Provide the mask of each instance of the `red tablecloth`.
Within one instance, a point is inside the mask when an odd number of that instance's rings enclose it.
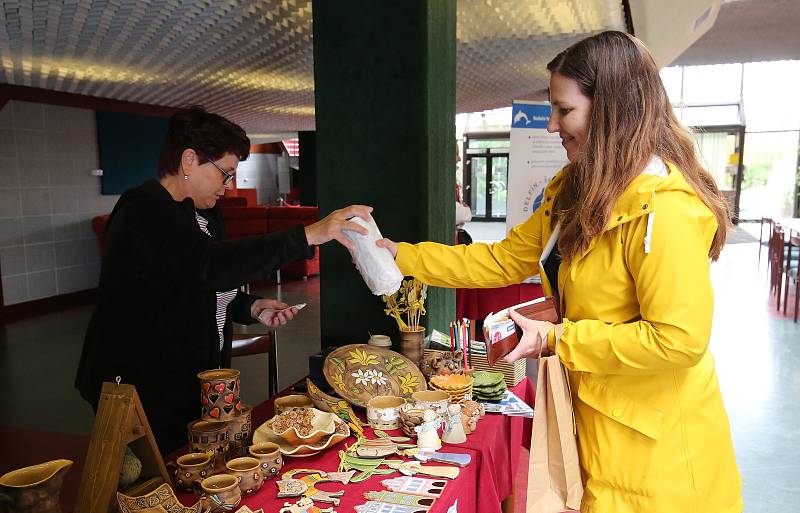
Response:
[[[472,455],[472,463],[461,470],[459,477],[448,483],[442,495],[430,509],[430,513],[444,513],[458,499],[458,513],[501,513],[501,502],[513,493],[513,483],[517,470],[522,446],[529,447],[532,423],[530,419],[492,414],[487,414],[480,420],[476,431],[469,435],[465,443],[457,445],[444,444],[442,451],[449,452],[467,453]],[[338,513],[351,512],[354,506],[365,503],[363,496],[366,491],[382,490],[381,480],[399,476],[400,473],[374,476],[364,482],[345,485],[337,483],[323,483],[319,488],[329,491],[345,490],[339,506],[333,507]],[[339,462],[338,451],[354,439],[350,438],[324,452],[308,458],[287,458],[284,469],[305,468],[327,471],[337,471]],[[263,508],[265,512],[277,512],[285,502],[295,503],[296,498],[277,498],[277,487],[274,480],[265,482],[261,490],[252,496],[243,499],[242,504],[254,509]],[[273,415],[273,401],[269,400],[255,407],[253,411],[253,425],[258,426]],[[534,390],[527,378],[510,389],[526,403],[533,406]],[[178,493],[180,500],[187,506],[197,501],[191,493]],[[403,433],[398,430],[388,432],[399,437]],[[320,507],[327,507],[326,503],[314,503]]]

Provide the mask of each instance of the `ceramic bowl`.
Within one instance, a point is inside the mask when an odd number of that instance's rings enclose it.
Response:
[[[285,439],[275,434],[266,423],[261,426],[255,431],[253,440],[255,445],[270,442],[277,444],[282,455],[288,457],[305,457],[314,455],[340,442],[350,436],[350,430],[347,424],[337,418],[335,422],[335,429],[333,433],[314,444],[306,444],[294,445],[287,443]]]
[[[274,408],[276,416],[292,408],[313,408],[314,404],[310,398],[304,395],[294,394],[296,395],[289,395],[276,398],[274,402]]]
[[[416,402],[418,409],[424,410],[430,408],[440,415],[446,413],[450,400],[450,394],[441,390],[427,390],[425,391],[417,391],[412,394],[412,399]]]
[[[389,396],[376,396],[369,401],[367,405],[367,419],[370,426],[376,429],[400,429],[400,417],[399,419],[400,408],[405,404],[405,400],[401,397]]]
[[[313,408],[308,408],[313,414],[310,433],[304,435],[299,433],[296,426],[291,426],[281,431],[277,431],[272,427],[277,415],[265,423],[273,433],[282,439],[288,444],[292,446],[307,445],[315,445],[323,439],[333,434],[336,428],[336,421],[338,418],[335,414],[326,412]],[[289,410],[282,415],[290,413]]]
[[[459,391],[472,387],[474,380],[472,376],[461,374],[450,374],[448,375],[438,375],[431,378],[430,383],[437,389],[449,391]]]

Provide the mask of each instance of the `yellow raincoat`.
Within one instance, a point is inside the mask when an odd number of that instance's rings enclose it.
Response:
[[[668,177],[641,174],[629,185],[615,205],[609,225],[582,256],[561,264],[558,279],[565,327],[556,352],[568,371],[573,397],[585,491],[581,511],[603,513],[725,513],[742,511],[741,481],[711,353],[707,350],[712,319],[713,295],[709,275],[709,249],[718,225],[715,217],[694,192],[679,170],[670,164]],[[491,245],[447,246],[433,243],[399,244],[397,262],[402,272],[437,287],[498,287],[517,283],[540,272],[546,294],[551,290],[538,259],[552,232],[550,215],[563,175],[562,171],[548,185],[543,203],[529,219],[512,229],[505,240]]]

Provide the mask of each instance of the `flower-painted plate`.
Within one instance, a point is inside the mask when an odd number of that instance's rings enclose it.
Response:
[[[427,389],[426,381],[421,371],[411,360],[400,354],[385,348],[362,344],[352,344],[335,349],[325,360],[323,371],[327,381],[334,389],[337,394],[353,405],[365,407],[371,398],[381,395],[397,396],[409,398],[413,392]]]

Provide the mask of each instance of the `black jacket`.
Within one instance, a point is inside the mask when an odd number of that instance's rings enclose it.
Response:
[[[200,415],[198,371],[231,365],[231,322],[251,324],[250,308],[256,297],[239,292],[228,307],[223,350],[219,351],[219,338],[215,319],[217,291],[233,290],[246,283],[269,276],[283,265],[299,259],[313,257],[314,249],[308,245],[302,224],[283,232],[249,238],[226,241],[224,225],[218,208],[198,212],[207,219],[211,238],[201,231],[196,220],[194,204],[190,198],[178,203],[158,181],[150,181],[124,193],[114,208],[106,228],[106,243],[95,310],[89,324],[76,377],[76,386],[82,395],[96,410],[102,383],[120,376],[123,383],[135,385],[162,452],[167,453],[186,443],[186,424]]]

